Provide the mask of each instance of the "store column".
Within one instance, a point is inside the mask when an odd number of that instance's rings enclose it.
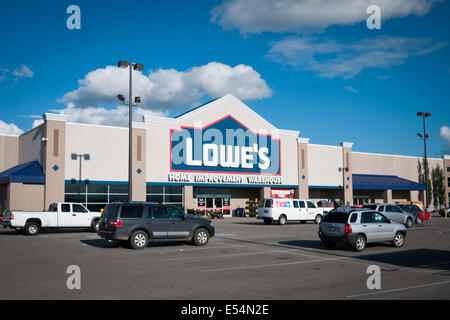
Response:
[[[311,139],[303,138],[297,138],[297,153],[298,175],[298,187],[295,191],[294,197],[298,199],[309,199],[309,194],[308,171],[308,144]]]
[[[65,155],[66,157],[65,142],[66,126],[67,116],[59,114],[51,114],[47,113],[42,116],[44,120],[44,135],[42,143],[45,143],[44,149],[45,157],[45,164],[43,167],[46,178],[44,192],[44,205],[47,210],[51,203],[56,202],[64,202],[65,182]]]
[[[341,143],[343,155],[343,167],[342,171],[343,175],[343,197],[345,205],[352,206],[353,204],[353,192],[352,169],[352,160],[351,162],[352,154],[352,149],[353,143],[345,142]]]
[[[131,201],[146,201],[146,179],[147,175],[146,164],[147,163],[146,158],[147,153],[146,150],[146,128],[145,124],[141,123],[133,123],[133,128],[132,132],[133,134],[132,141],[133,145],[132,152],[132,175],[133,173],[132,182],[132,188]]]
[[[183,206],[187,209],[191,209],[196,208],[194,201],[193,186],[189,186],[185,185],[184,187],[183,185]]]

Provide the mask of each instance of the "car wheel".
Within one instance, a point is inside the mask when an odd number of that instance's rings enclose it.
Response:
[[[320,224],[322,220],[322,215],[317,215],[315,218],[314,222],[316,223],[314,224]]]
[[[334,249],[335,247],[335,243],[331,242],[322,241],[322,242],[325,247],[325,248],[330,249]]]
[[[26,235],[30,236],[34,236],[40,233],[40,227],[38,223],[34,222],[30,222],[25,225],[25,231]]]
[[[278,220],[278,224],[281,225],[287,224],[286,223],[286,217],[285,215],[281,215]]]
[[[406,225],[407,228],[412,228],[413,224],[413,220],[411,218],[407,218]]]
[[[355,240],[354,249],[355,251],[360,252],[364,250],[366,245],[366,240],[364,236],[360,235],[358,235]]]
[[[271,225],[273,221],[272,219],[264,219],[264,224],[269,225]]]
[[[193,240],[194,244],[198,246],[203,246],[207,244],[209,240],[209,233],[206,229],[200,228],[194,233]]]
[[[138,250],[146,248],[149,242],[149,237],[147,233],[141,230],[136,230],[130,237],[129,242],[131,246],[133,249]]]
[[[100,220],[95,220],[92,224],[91,228],[91,232],[96,233],[98,232],[100,225]]]
[[[403,234],[404,233],[398,232],[395,235],[393,242],[392,240],[392,245],[397,248],[402,247],[404,244],[404,240],[405,238]]]

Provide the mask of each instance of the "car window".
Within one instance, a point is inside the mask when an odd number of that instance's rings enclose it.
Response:
[[[49,206],[49,212],[56,212],[57,210],[57,204],[53,203]]]
[[[339,223],[344,224],[348,221],[349,215],[349,213],[340,211],[333,211],[335,212],[330,212],[323,218],[323,222],[335,223]]]
[[[299,208],[299,206],[298,201],[293,200],[295,201],[293,201],[294,207],[295,208]]]
[[[305,202],[304,201],[300,201],[300,208],[305,208]]]
[[[361,213],[361,223],[375,223],[374,216],[373,212],[365,212]]]
[[[123,205],[121,209],[120,216],[121,218],[126,219],[138,219],[142,218],[143,212],[143,206],[141,205]]]
[[[357,221],[358,215],[357,213],[353,213],[350,218],[350,223],[355,223]]]
[[[108,204],[105,208],[102,213],[102,217],[105,218],[111,219],[115,219],[117,218],[120,205],[118,204]]]
[[[307,201],[307,204],[308,208],[316,208],[316,206],[314,205],[315,204],[310,201]]]
[[[70,204],[61,204],[61,212],[67,213],[71,212],[70,209]]]
[[[84,206],[77,204],[73,204],[72,206],[73,212],[78,213],[86,213],[88,212],[86,208]]]
[[[376,210],[377,208],[377,206],[375,205],[363,205],[362,209],[363,208],[365,209]]]
[[[180,219],[184,217],[184,213],[176,207],[171,206],[167,206],[168,217],[172,219]]]
[[[388,223],[389,221],[390,220],[385,217],[385,216],[380,213],[376,213],[378,212],[374,213],[375,215],[375,221],[378,223]]]
[[[165,209],[164,206],[163,206],[157,205],[159,206],[152,206],[151,210],[152,214],[152,218],[156,219],[160,219],[167,218],[167,214]]]
[[[378,211],[379,211],[383,212],[384,210],[384,206],[380,206],[378,209]]]
[[[264,207],[267,208],[271,208],[272,204],[272,200],[265,200]]]
[[[391,211],[396,212],[400,212],[401,214],[402,211],[399,207],[395,206],[391,206]]]

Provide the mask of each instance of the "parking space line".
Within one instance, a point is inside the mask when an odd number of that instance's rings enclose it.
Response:
[[[217,258],[228,257],[244,255],[258,255],[272,253],[282,253],[298,255],[314,258],[316,258],[320,259],[321,257],[309,255],[306,255],[298,252],[294,250],[268,250],[270,251],[248,252],[234,253],[230,254],[214,255],[210,256],[190,257],[175,258],[158,260],[156,261],[168,261],[189,260],[196,260],[200,259]]]
[[[202,270],[199,272],[208,272],[227,271],[245,269],[259,268],[274,267],[292,265],[304,264],[317,262],[334,261],[346,259],[348,259],[348,257],[343,257],[339,258],[328,258],[312,260],[304,261],[300,261],[284,263],[272,264],[259,265],[247,266],[227,267],[228,268],[210,269]]]
[[[420,288],[435,286],[441,285],[450,284],[450,281],[446,281],[442,282],[430,283],[427,284],[419,285],[408,287],[381,291],[359,294],[347,296],[346,298],[351,298],[367,296],[376,295],[380,294],[397,292],[415,289]]]

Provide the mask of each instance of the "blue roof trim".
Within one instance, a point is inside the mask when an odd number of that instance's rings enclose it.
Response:
[[[43,171],[42,167],[38,161],[34,161],[26,164],[16,166],[4,171],[0,173],[0,184],[17,183],[42,184],[45,184],[45,175]]]
[[[395,176],[389,175],[380,175],[358,174],[353,174],[353,189],[360,190],[426,190],[426,185],[422,184]]]
[[[211,100],[201,105],[191,109],[176,116],[173,118],[178,118],[193,111],[202,107],[206,105],[219,99],[220,98],[216,98],[216,99]]]

